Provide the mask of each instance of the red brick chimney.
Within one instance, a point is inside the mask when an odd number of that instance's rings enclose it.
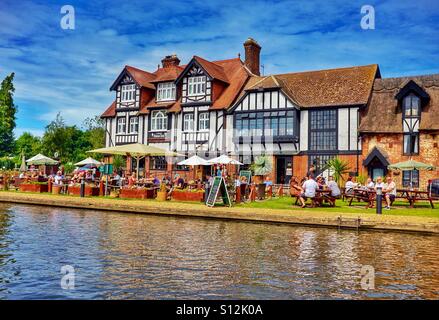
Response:
[[[179,57],[178,59],[177,55],[174,54],[172,55],[165,56],[165,58],[161,60],[163,68],[168,68],[174,66],[178,66],[180,62]]]
[[[245,54],[245,64],[250,71],[254,74],[259,76],[260,74],[260,55],[261,47],[253,38],[249,38],[244,42]]]

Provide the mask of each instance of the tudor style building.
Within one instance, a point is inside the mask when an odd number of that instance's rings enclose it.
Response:
[[[381,79],[379,67],[375,65],[260,76],[260,45],[250,37],[244,44],[245,56],[244,63],[239,57],[226,60],[211,61],[195,56],[185,65],[181,65],[177,55],[166,56],[157,70],[150,73],[127,65],[121,72],[110,89],[115,92],[115,100],[102,115],[106,123],[106,146],[133,143],[150,144],[182,154],[188,157],[197,154],[205,158],[227,154],[249,165],[259,154],[271,154],[273,161],[272,179],[276,183],[287,183],[292,176],[303,177],[312,163],[320,173],[329,159],[337,156],[349,162],[352,173],[366,174],[373,177],[386,174],[388,164],[411,158],[438,166],[439,100],[438,85],[439,75],[407,78]],[[145,172],[159,175],[172,171],[177,172],[190,170],[173,165],[163,157],[150,157],[141,162],[141,175]],[[436,171],[420,175],[416,172],[403,172],[399,183],[404,186],[410,178],[420,179],[420,185],[425,185],[427,179],[439,176]],[[132,169],[128,160],[128,171]]]
[[[370,103],[366,109],[361,113],[359,130],[362,142],[365,173],[372,177],[387,175],[387,165],[411,159],[433,165],[439,168],[439,75],[422,76],[379,79],[375,81]],[[409,187],[412,180],[413,187],[426,187],[429,179],[439,178],[439,170],[420,172],[415,170],[396,173],[395,179],[398,186]]]

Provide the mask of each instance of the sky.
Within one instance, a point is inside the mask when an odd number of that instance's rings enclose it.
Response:
[[[239,52],[244,57],[242,44],[249,37],[256,39],[262,47],[261,56],[264,74],[293,72],[379,63],[382,77],[387,77],[439,73],[439,0],[315,1],[310,0],[238,1],[213,0],[131,1],[34,1],[0,0],[0,79],[15,71],[15,102],[18,107],[16,137],[26,131],[41,136],[45,127],[60,112],[67,123],[80,126],[85,118],[101,114],[114,99],[116,93],[108,91],[111,85],[126,64],[153,72],[164,56],[176,53],[184,65],[194,54],[209,60],[236,58]],[[365,5],[373,6],[375,13],[375,29],[362,29],[360,23],[363,17],[360,9]],[[75,29],[62,29],[60,22],[65,14],[60,11],[65,4],[73,6],[75,13]]]

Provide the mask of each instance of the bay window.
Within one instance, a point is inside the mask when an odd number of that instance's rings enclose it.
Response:
[[[129,84],[131,85],[122,85],[121,90],[121,102],[130,102],[135,101],[135,91],[136,89],[134,84]]]
[[[176,85],[172,82],[167,82],[163,83],[158,83],[157,88],[157,101],[171,101],[176,99]]]
[[[161,110],[157,110],[159,111],[152,111],[151,114],[151,131],[166,131],[168,126],[168,118],[167,113]]]

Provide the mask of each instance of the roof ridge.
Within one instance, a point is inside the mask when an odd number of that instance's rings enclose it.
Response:
[[[325,72],[330,71],[352,69],[369,67],[378,66],[378,64],[370,64],[368,65],[355,66],[347,67],[333,68],[327,69],[315,70],[311,70],[295,72],[285,73],[274,74],[272,75],[279,76],[288,75],[299,74],[310,73]]]
[[[155,74],[148,71],[146,71],[142,69],[132,66],[128,65],[125,65],[125,68],[131,68],[136,70],[142,72],[149,74],[153,76],[155,76]]]

